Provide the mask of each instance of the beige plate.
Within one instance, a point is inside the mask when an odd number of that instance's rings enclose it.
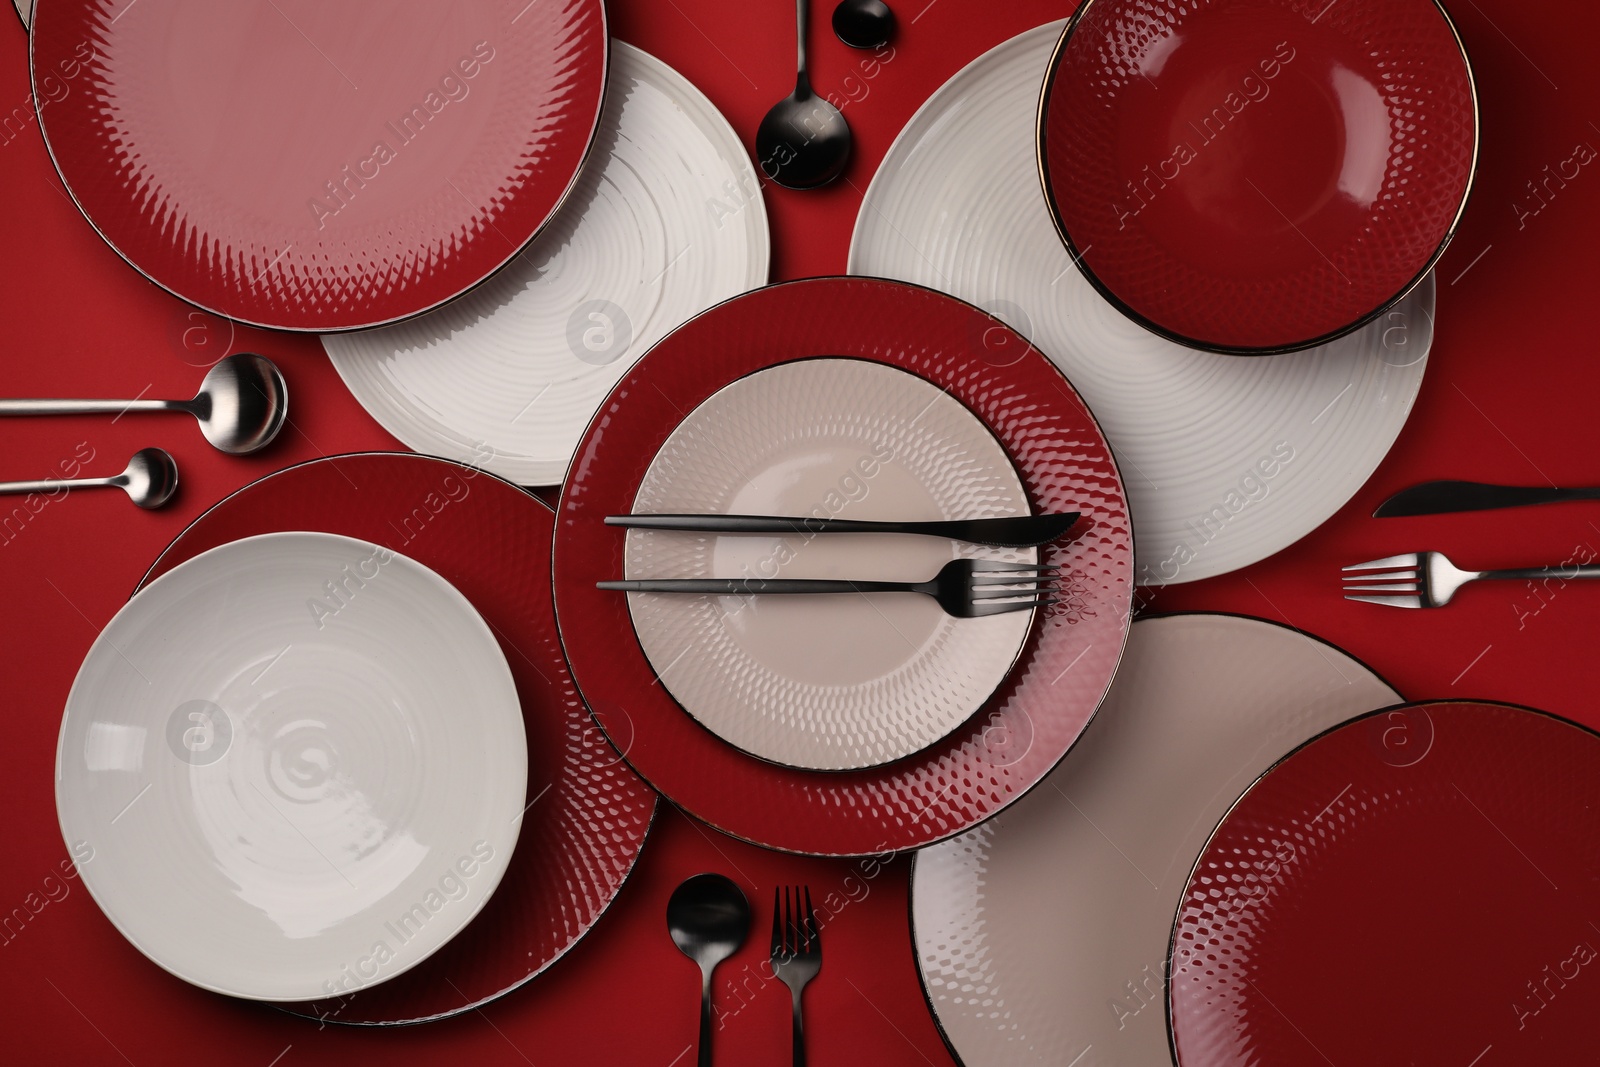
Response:
[[[690,714],[725,741],[760,758],[798,768],[840,770],[877,765],[914,753],[941,739],[979,708],[1004,679],[1026,639],[1032,611],[971,620],[948,617],[931,598],[914,594],[736,597],[629,594],[632,619],[645,654],[668,690]],[[635,512],[739,513],[910,521],[1027,515],[1029,503],[1012,463],[988,429],[960,403],[927,381],[895,368],[859,360],[813,359],[769,368],[728,385],[691,412],[666,441],[645,476],[635,502]],[[1035,562],[1037,552],[988,549],[935,538],[897,535],[733,536],[634,530],[627,535],[627,578],[776,577],[923,581],[957,556]]]
[[[912,881],[914,939],[926,993],[943,1031],[966,1067],[1090,1066],[1153,1067],[1169,1063],[1163,972],[1175,913],[1197,855],[1234,799],[1277,759],[1330,726],[1400,700],[1388,685],[1347,654],[1297,631],[1253,619],[1197,613],[1145,619],[1133,624],[1116,681],[1077,747],[1028,797],[976,829],[917,854]]]

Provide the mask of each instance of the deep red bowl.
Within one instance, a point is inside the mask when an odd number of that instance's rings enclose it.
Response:
[[[1239,354],[1266,354],[1310,347],[1357,329],[1405,295],[1436,262],[1454,233],[1471,187],[1479,146],[1476,98],[1470,66],[1454,26],[1436,0],[1086,0],[1064,30],[1043,85],[1037,131],[1040,176],[1058,231],[1086,278],[1111,302],[1152,331],[1189,346]]]

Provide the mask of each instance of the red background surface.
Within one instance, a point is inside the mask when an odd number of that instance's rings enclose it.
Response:
[[[1290,550],[1239,573],[1160,592],[1151,608],[1236,611],[1296,625],[1345,647],[1410,697],[1502,699],[1536,706],[1594,726],[1593,618],[1600,612],[1600,589],[1580,585],[1470,587],[1446,611],[1406,612],[1346,602],[1338,597],[1337,567],[1409,549],[1446,550],[1464,567],[1600,559],[1600,509],[1591,505],[1382,521],[1366,517],[1378,502],[1403,485],[1438,476],[1525,483],[1600,484],[1600,459],[1592,442],[1596,351],[1589,319],[1597,275],[1592,239],[1600,231],[1600,161],[1534,200],[1528,186],[1585,144],[1600,147],[1600,70],[1592,60],[1600,12],[1579,0],[1452,0],[1452,9],[1475,66],[1482,108],[1482,163],[1462,228],[1439,268],[1438,335],[1418,406],[1390,457],[1348,508]],[[117,935],[77,882],[0,945],[1,1060],[18,1063],[229,1063],[266,1067],[383,1059],[391,1063],[692,1064],[695,1031],[695,969],[668,941],[663,907],[673,885],[698,870],[721,870],[737,878],[757,903],[757,930],[721,975],[725,1004],[742,973],[754,974],[765,948],[771,888],[778,881],[861,898],[840,910],[825,931],[826,963],[807,1000],[812,1063],[950,1064],[917,982],[905,923],[907,861],[894,861],[871,879],[849,862],[794,859],[738,844],[668,811],[618,902],[583,945],[534,983],[478,1013],[422,1027],[385,1032],[319,1026],[183,985],[147,962]],[[181,462],[185,487],[162,513],[141,514],[117,492],[83,492],[55,502],[0,539],[0,684],[3,684],[6,773],[0,775],[0,916],[24,905],[66,856],[53,811],[53,761],[61,705],[84,653],[153,559],[196,514],[263,473],[321,454],[399,447],[353,402],[312,339],[239,329],[231,348],[259,351],[280,362],[294,393],[290,427],[266,455],[235,460],[210,451],[185,417],[0,420],[0,478],[40,477],[91,448],[90,474],[114,474],[136,448],[165,446]],[[0,17],[0,395],[190,396],[206,362],[188,307],[139,277],[97,238],[61,190],[34,125],[20,24]],[[809,194],[769,188],[774,280],[843,271],[861,191],[899,128],[936,87],[980,52],[1029,27],[1070,13],[1064,2],[899,0],[895,56],[868,78],[853,53],[826,31],[827,0],[814,6],[813,79],[819,91],[845,98],[858,150],[843,182]],[[615,0],[610,7],[617,37],[650,50],[700,85],[748,144],[764,110],[792,88],[792,17],[786,0]],[[755,979],[718,1034],[718,1064],[787,1062],[787,990]]]

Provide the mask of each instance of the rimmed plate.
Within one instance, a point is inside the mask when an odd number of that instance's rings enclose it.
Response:
[[[216,992],[273,1002],[302,999],[343,981],[358,988],[392,979],[435,953],[479,912],[507,870],[526,793],[528,761],[515,684],[494,635],[466,598],[442,577],[408,557],[369,542],[323,533],[285,531],[231,542],[197,556],[150,585],[119,611],[92,645],[69,694],[56,753],[57,807],[64,839],[95,858],[81,870],[85,885],[110,921],[145,955],[180,978]]]
[[[685,324],[658,344],[618,385],[584,436],[560,501],[554,556],[556,600],[562,640],[580,687],[596,717],[642,775],[685,810],[735,836],[777,849],[818,854],[855,855],[917,847],[961,831],[1004,808],[1037,782],[1071,746],[1098,705],[1120,657],[1132,596],[1131,540],[1120,477],[1094,420],[1065,379],[1035,352],[1002,369],[986,361],[982,338],[993,330],[1022,341],[991,316],[934,291],[877,279],[817,278],[764,288],[724,303]],[[1010,454],[1034,512],[1079,511],[1089,522],[1082,536],[1041,550],[1041,562],[1063,567],[1062,602],[1041,614],[1006,684],[958,730],[929,749],[884,767],[857,771],[805,771],[775,766],[731,747],[692,720],[664,690],[634,637],[625,598],[594,587],[624,569],[625,533],[603,525],[604,516],[628,512],[650,462],[687,413],[730,382],[768,366],[821,355],[868,360],[910,371],[944,390],[980,418]]]
[[[830,596],[714,597],[634,593],[627,595],[634,631],[661,683],[689,714],[725,741],[755,756],[792,767],[837,771],[883,764],[924,749],[949,734],[998,688],[1020,651],[1032,621],[1032,611],[969,619],[951,618],[931,597],[899,594],[848,594]],[[642,513],[734,513],[912,521],[1026,515],[1028,498],[1003,447],[974,415],[939,387],[899,369],[866,361],[819,358],[766,368],[733,382],[702,402],[674,429],[644,475],[632,510]],[[897,535],[756,537],[631,530],[626,535],[627,578],[816,578],[925,582],[953,557],[1034,563],[1036,550],[1005,551],[926,537]]]
[[[606,77],[606,24],[602,0],[471,0],[442,6],[429,0],[354,0],[332,5],[306,0],[140,0],[128,3],[46,0],[33,11],[31,45],[35,75],[72,64],[82,87],[40,113],[40,124],[56,168],[86,218],[114,249],[151,280],[205,310],[263,327],[322,331],[368,327],[408,317],[458,296],[507,262],[545,225],[570,190],[597,126]]]
[[[1091,284],[1126,313],[1164,337],[1203,349],[1253,355],[1296,350],[1327,342],[1376,318],[1421,280],[1443,253],[1464,210],[1478,154],[1477,108],[1472,75],[1456,29],[1437,0],[1206,0],[1089,0],[1072,16],[1051,59],[1037,109],[1037,160],[1042,189],[1066,250]]]
[[[359,537],[404,553],[436,570],[469,598],[500,640],[516,684],[528,745],[528,789],[519,821],[517,848],[498,889],[476,921],[425,963],[396,979],[351,995],[336,983],[334,997],[322,990],[314,1001],[286,1007],[325,1021],[368,1024],[418,1022],[464,1011],[517,988],[560,958],[590,930],[615,897],[638,857],[655,811],[655,795],[620,759],[584,709],[558,644],[551,601],[548,562],[553,513],[535,497],[493,476],[437,459],[409,454],[369,453],[315,460],[268,476],[240,490],[201,515],[155,562],[147,581],[216,544],[273,530],[312,529]]]
[[[1400,432],[1420,387],[1433,332],[1432,277],[1373,325],[1312,352],[1246,360],[1194,350],[1163,340],[1123,316],[1088,285],[1055,235],[1039,189],[1032,153],[1032,117],[1046,65],[1064,22],[1029,30],[989,51],[952,77],[912,118],[890,149],[866,193],[851,246],[850,270],[934,286],[977,304],[1003,319],[1064,370],[1100,420],[1123,469],[1135,521],[1140,584],[1158,585],[1210,578],[1263,559],[1311,532],[1348,501],[1376,468]],[[1007,351],[999,331],[988,339],[993,362],[1019,358],[1027,346]]]
[[[1217,827],[1191,874],[1175,924],[1169,993],[1175,1058],[1182,1065],[1377,1063],[1578,1063],[1593,1057],[1593,1026],[1600,990],[1591,973],[1600,963],[1594,887],[1600,883],[1600,733],[1532,709],[1477,702],[1434,702],[1387,709],[1334,728],[1289,755],[1249,788]]]
[[[1286,751],[1336,722],[1398,700],[1393,690],[1357,660],[1309,635],[1259,620],[1211,613],[1142,617],[1131,626],[1125,658],[1103,707],[1076,750],[1030,796],[983,826],[918,853],[913,866],[911,896],[913,939],[924,990],[948,1044],[966,1067],[1014,1067],[1079,1062],[1142,1067],[1169,1061],[1162,988],[1168,937],[1185,881],[1209,831],[1239,791]]]
[[[724,117],[688,80],[647,52],[613,41],[607,100],[592,156],[566,205],[539,238],[485,285],[427,316],[375,331],[324,336],[323,344],[346,385],[373,417],[411,448],[488,469],[521,485],[557,484],[594,409],[631,365],[670,328],[715,303],[767,281],[770,234],[757,178],[747,153]]]

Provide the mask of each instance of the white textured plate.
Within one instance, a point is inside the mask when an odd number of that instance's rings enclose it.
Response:
[[[61,827],[89,890],[108,918],[143,954],[182,979],[217,992],[263,1000],[304,1000],[360,989],[400,974],[442,946],[478,912],[499,882],[515,843],[526,790],[527,748],[514,682],[495,637],[467,600],[436,573],[392,551],[344,536],[297,532],[250,537],[205,552],[153,582],[118,612],[91,648],[69,695],[57,752],[57,806]]]
[[[943,1032],[966,1067],[1022,1067],[1029,1064],[1146,1067],[1170,1063],[1163,977],[1174,915],[1192,866],[1219,820],[1245,788],[1287,751],[1342,720],[1398,702],[1397,694],[1359,662],[1315,638],[1274,624],[1232,616],[1196,614],[1152,617],[1134,622],[1116,681],[1077,747],[1031,794],[986,824],[918,853],[912,875],[913,934],[924,987]]]
[[[840,770],[886,763],[934,744],[976,711],[1006,677],[1029,631],[1031,610],[972,620],[948,617],[932,598],[916,594],[779,595],[748,598],[629,593],[631,616],[643,650],[666,688],[692,716],[730,744],[769,761],[802,768]],[[858,360],[812,359],[771,367],[732,383],[695,408],[664,443],[642,481],[633,510],[640,513],[733,513],[914,521],[1028,514],[1028,498],[1006,453],[979,419],[941,389],[898,368]],[[720,536],[684,532],[629,530],[625,566],[627,578],[775,577],[925,581],[959,556],[1036,563],[1037,552],[984,548],[937,538],[904,535]]]
[[[1418,393],[1432,336],[1433,276],[1372,325],[1323,347],[1281,356],[1247,358],[1200,352],[1165,341],[1122,316],[1089,285],[1067,254],[1051,222],[1036,169],[1034,127],[1041,82],[1064,22],[1032,29],[992,49],[960,71],[925,103],[894,142],[867,191],[852,240],[850,271],[928,284],[986,308],[1023,334],[1063,370],[1100,421],[1124,473],[1134,525],[1139,583],[1157,585],[1208,578],[1266,558],[1312,531],[1348,501],[1375,469],[1396,438]],[[1003,364],[1021,355],[996,348],[995,361]]]
[[[477,466],[524,485],[558,484],[592,413],[620,378],[657,339],[705,308],[766,282],[771,242],[755,168],[731,127],[704,95],[672,68],[635,47],[613,41],[607,98],[591,156],[566,204],[529,248],[486,282],[439,310],[394,326],[321,338],[334,365],[355,397],[387,430],[417,451]]]

